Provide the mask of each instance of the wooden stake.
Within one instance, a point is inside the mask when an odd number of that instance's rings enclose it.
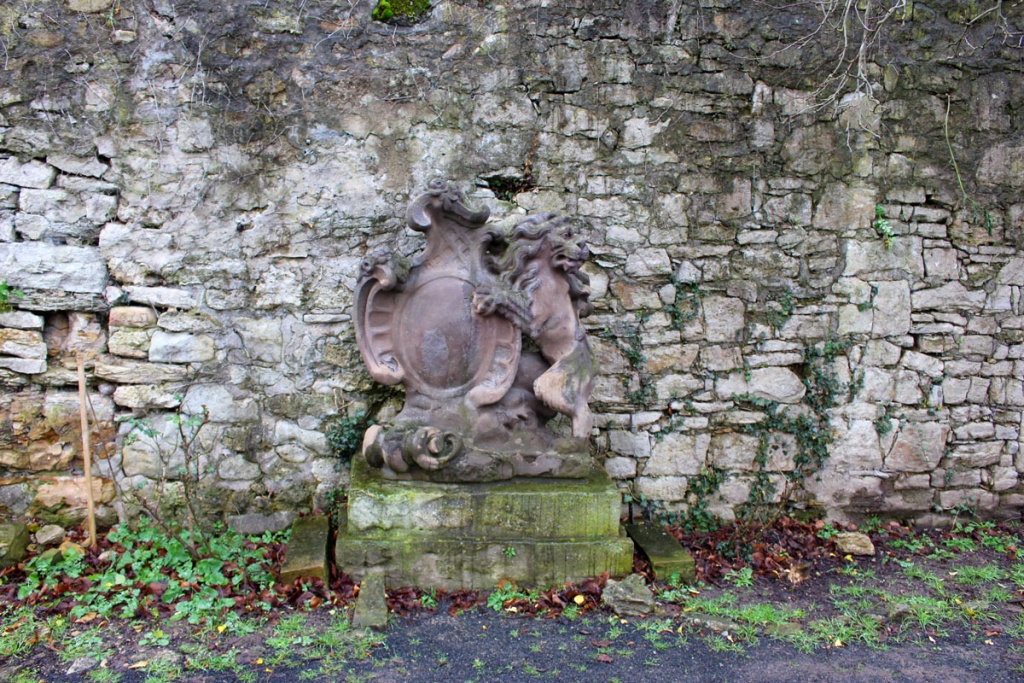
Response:
[[[97,545],[97,538],[95,514],[95,507],[91,467],[91,452],[89,440],[89,428],[86,409],[87,399],[83,359],[80,351],[76,351],[80,406],[80,415],[84,468],[86,484],[88,530],[90,547],[95,549]]]

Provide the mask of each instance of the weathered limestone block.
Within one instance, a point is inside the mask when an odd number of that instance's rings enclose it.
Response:
[[[893,373],[878,367],[869,366],[862,368],[863,385],[858,395],[859,399],[869,402],[885,404],[894,401],[895,383]]]
[[[706,296],[701,301],[706,332],[705,337],[708,342],[736,342],[745,325],[745,306],[742,300],[730,297],[712,296]]]
[[[608,434],[609,438],[610,450],[621,455],[645,458],[651,456],[651,437],[646,431],[632,432],[624,430],[610,430]]]
[[[0,328],[0,353],[27,359],[45,359],[47,355],[47,347],[43,340],[43,333],[37,330],[29,330]]]
[[[713,262],[706,262],[704,275],[705,279],[720,279],[728,277],[733,277],[751,281],[762,279],[767,275],[774,278],[798,278],[801,266],[801,260],[795,257],[789,256],[774,246],[758,245],[748,245],[732,253],[729,265],[732,274],[716,273],[709,269]]]
[[[156,330],[151,338],[148,353],[149,361],[154,362],[181,363],[196,362],[205,362],[213,359],[215,355],[214,339],[206,335],[194,335],[186,333],[172,333],[161,330]]]
[[[848,426],[836,430],[835,440],[830,450],[830,459],[851,471],[880,469],[884,463],[878,435],[872,421],[855,419],[850,421]]]
[[[659,275],[669,275],[672,271],[672,266],[667,252],[663,249],[638,249],[627,256],[625,268],[626,274],[635,277],[643,277]]]
[[[623,307],[627,310],[654,309],[661,308],[662,304],[656,292],[651,291],[648,287],[636,285],[627,282],[617,281],[610,285],[611,292],[622,302]]]
[[[743,362],[743,356],[739,347],[726,347],[725,346],[707,346],[700,351],[700,356],[701,362],[705,369],[716,372],[731,371],[742,366]]]
[[[96,376],[102,379],[119,384],[158,384],[170,382],[179,382],[187,378],[188,372],[186,367],[178,365],[149,363],[125,359],[110,355],[102,355],[96,361],[94,372]]]
[[[114,355],[132,358],[147,359],[149,356],[150,342],[156,331],[154,328],[117,327],[113,329],[107,344],[109,352]]]
[[[0,485],[0,514],[7,515],[27,515],[35,489],[25,482],[27,478],[6,478],[7,485]]]
[[[87,359],[105,350],[107,340],[106,331],[96,314],[72,311],[65,314],[57,314],[50,316],[44,334],[45,341],[51,356],[72,356],[80,351]]]
[[[940,378],[943,374],[944,366],[943,361],[932,356],[914,351],[905,351],[901,360],[901,366],[906,368],[933,378]]]
[[[7,211],[0,211],[0,242],[13,242],[17,240],[15,226],[16,222],[14,213]],[[0,186],[1,188],[6,186]]]
[[[811,224],[812,218],[812,203],[809,195],[798,193],[792,193],[779,197],[775,197],[765,200],[763,207],[763,211],[768,220],[769,224],[781,224],[789,226],[807,226]]]
[[[113,218],[117,205],[117,198],[109,195],[95,194],[83,198],[74,193],[58,188],[41,190],[37,189],[22,189],[19,198],[19,209],[26,213],[41,216],[51,223],[64,224],[75,224],[83,220],[94,225],[102,224]]]
[[[260,467],[257,463],[246,460],[242,455],[236,454],[232,454],[221,459],[217,467],[217,474],[221,479],[229,481],[252,481],[257,479],[261,473]]]
[[[685,498],[688,478],[683,476],[672,476],[650,477],[641,476],[636,479],[636,484],[638,491],[649,499],[669,502],[682,500]]]
[[[704,379],[693,375],[671,374],[658,379],[655,384],[656,394],[659,400],[667,401],[676,398],[688,396],[694,392],[705,390],[705,383]]]
[[[964,470],[948,469],[944,470],[940,468],[933,471],[931,475],[931,487],[938,488],[976,487],[981,484],[982,476],[981,471],[976,469],[968,470]]]
[[[58,545],[64,541],[67,531],[62,527],[55,524],[49,524],[40,528],[35,534],[35,540],[38,545],[43,547],[54,546]]]
[[[876,190],[871,187],[860,185],[849,186],[842,183],[834,183],[827,186],[815,210],[813,222],[815,227],[842,233],[850,230],[868,226],[873,218],[876,201]]]
[[[956,249],[924,249],[924,257],[925,273],[930,280],[957,280],[960,274],[960,270]]]
[[[196,333],[211,332],[221,327],[220,323],[208,314],[197,312],[186,312],[171,310],[160,314],[157,323],[159,327],[170,332],[177,332]],[[245,319],[239,319],[235,322],[242,330],[246,325]]]
[[[188,290],[166,287],[156,287],[126,286],[125,288],[130,300],[136,303],[166,308],[174,308],[184,310],[195,308],[198,304],[197,298]]]
[[[69,174],[99,178],[109,169],[109,165],[101,162],[94,157],[78,157],[65,154],[51,154],[47,156],[47,163]]]
[[[979,311],[984,307],[987,296],[986,292],[982,290],[969,290],[958,281],[954,281],[940,287],[915,291],[912,295],[912,304],[915,311],[933,310],[948,311],[959,311],[970,310]]]
[[[855,474],[827,462],[817,477],[809,477],[803,487],[829,510],[829,518],[839,521],[847,521],[849,507],[855,504],[858,509],[880,509],[884,500],[881,478],[870,474]]]
[[[798,175],[816,175],[821,173],[827,166],[831,158],[834,147],[834,134],[824,124],[806,127],[802,126],[795,127],[784,142],[781,151],[781,156],[786,165],[786,169]],[[843,194],[850,193],[850,188],[843,186]]]
[[[41,316],[25,311],[15,310],[6,312],[0,313],[0,327],[24,330],[42,330],[44,326],[44,320]]]
[[[157,322],[157,316],[154,310],[150,307],[138,306],[116,306],[110,309],[108,323],[109,327],[146,328],[154,326]]]
[[[911,295],[909,283],[905,280],[874,282],[872,285],[877,289],[871,304],[874,312],[871,332],[873,336],[878,337],[898,336],[906,334],[910,330],[911,322]]]
[[[254,360],[270,363],[281,363],[284,353],[284,337],[281,319],[256,319],[240,318],[235,320],[234,326],[241,336],[248,356]]]
[[[31,375],[40,374],[46,372],[48,365],[46,359],[32,359],[13,357],[0,357],[0,367],[18,373]]]
[[[30,514],[51,523],[55,523],[65,527],[77,525],[85,519],[87,512],[87,479],[83,476],[62,476],[42,478],[30,509]],[[105,478],[94,476],[92,480],[92,492],[95,504],[101,506],[113,500],[115,496],[115,488],[113,482]]]
[[[45,189],[51,186],[56,176],[57,171],[54,167],[39,161],[31,160],[23,164],[14,157],[0,159],[0,183],[26,188]]]
[[[279,420],[275,428],[274,441],[277,445],[295,443],[319,455],[330,455],[330,448],[326,435],[318,431],[301,428],[296,424],[286,420]]]
[[[301,274],[293,270],[272,266],[258,279],[254,295],[254,304],[256,308],[267,309],[283,306],[300,306],[303,288]]]
[[[650,457],[643,470],[645,476],[658,476],[697,475],[705,466],[712,437],[706,433],[696,434],[669,433],[655,443]]]
[[[796,314],[791,316],[779,332],[779,338],[787,340],[815,340],[822,339],[828,336],[830,323],[829,316],[823,313],[812,313],[808,314]]]
[[[49,289],[73,292],[102,293],[108,281],[106,264],[98,248],[46,244],[37,242],[19,242],[15,243],[0,243],[0,272],[4,273],[9,285],[13,287],[42,290]]]
[[[610,478],[615,479],[629,479],[635,477],[637,473],[637,463],[635,459],[628,457],[611,457],[604,460],[604,468]]]
[[[787,368],[778,367],[755,368],[746,372],[734,372],[717,380],[715,384],[715,390],[718,397],[725,401],[735,396],[750,394],[766,400],[777,401],[781,403],[798,403],[806,393],[806,387],[797,375]]]
[[[118,439],[121,444],[122,469],[127,477],[143,476],[151,480],[179,481],[184,476],[185,456],[181,448],[181,434],[176,420],[166,413],[145,419],[145,426],[122,423],[118,431]]]
[[[901,348],[895,344],[885,340],[870,340],[864,345],[861,360],[862,364],[867,366],[886,367],[895,366],[900,360],[902,353]]]
[[[177,392],[160,385],[149,385],[141,384],[119,386],[114,390],[113,399],[115,405],[135,409],[173,409],[181,404],[181,396]]]
[[[843,274],[847,276],[868,275],[878,273],[889,273],[893,271],[906,274],[915,278],[923,278],[924,274],[922,240],[918,237],[900,237],[894,239],[891,247],[887,249],[881,239],[875,240],[853,239],[846,241],[846,267]],[[914,309],[918,308],[915,301]]]
[[[1003,441],[988,441],[962,444],[953,447],[949,455],[950,459],[962,468],[971,468],[986,467],[999,463],[1003,452]]]
[[[1014,488],[1017,484],[1019,480],[1019,473],[1014,467],[994,467],[988,477],[990,486],[993,491],[1000,492]]]
[[[750,180],[745,178],[733,178],[731,190],[720,195],[717,199],[719,216],[725,220],[736,219],[751,215],[752,210],[752,188]]]
[[[885,459],[885,469],[897,472],[927,472],[935,469],[945,452],[946,443],[950,430],[949,426],[935,422],[926,422],[922,423],[906,423],[901,426],[899,434]]]
[[[249,422],[257,419],[259,411],[256,403],[251,397],[236,398],[234,388],[227,385],[211,384],[199,384],[190,388],[182,403],[181,409],[183,413],[194,415],[200,414],[204,407],[208,410],[210,420],[214,422]]]
[[[36,471],[64,469],[75,457],[80,457],[81,443],[78,393],[74,391],[50,391],[43,393],[25,392],[8,395],[0,404],[0,467]],[[95,411],[96,419],[90,422],[91,444],[98,445],[112,442],[114,434],[113,402],[107,397],[92,393],[89,397]]]
[[[721,434],[717,434],[711,439],[708,455],[708,460],[714,467],[728,470],[749,471],[753,469],[753,463],[757,450],[759,441],[757,437],[745,434],[732,432]]]
[[[1024,286],[1024,257],[1017,257],[1009,260],[1000,270],[996,280],[999,284],[1008,285]]]
[[[980,440],[992,439],[995,435],[995,425],[991,422],[976,421],[954,428],[953,432],[956,439],[961,441]]]
[[[980,512],[987,512],[995,509],[999,504],[999,495],[983,489],[974,489],[962,489],[944,490],[939,492],[939,504],[945,510],[949,510],[959,506],[967,506],[975,509]]]
[[[352,623],[353,627],[361,629],[376,629],[381,630],[387,627],[389,616],[386,598],[384,573],[372,572],[361,582],[358,597],[353,612]]]
[[[980,181],[989,184],[1001,184],[1016,189],[1024,188],[1024,145],[1018,142],[1004,141],[992,146],[986,150],[978,166],[978,176]]]
[[[867,334],[872,332],[874,311],[869,307],[862,307],[855,304],[848,304],[840,307],[839,312],[837,333],[841,336],[857,334]],[[906,334],[905,330],[897,334]]]
[[[901,369],[895,374],[895,386],[893,396],[894,402],[910,406],[919,404],[923,400],[924,395],[921,389],[922,385],[921,379],[917,372]]]

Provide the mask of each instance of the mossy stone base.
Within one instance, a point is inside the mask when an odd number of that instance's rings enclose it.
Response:
[[[618,527],[621,494],[604,472],[597,470],[585,480],[515,480],[485,483],[450,484],[386,480],[359,456],[354,458],[349,495],[347,526],[339,530],[335,559],[340,570],[358,579],[375,572],[381,573],[390,587],[410,585],[448,590],[493,588],[500,579],[511,579],[522,585],[547,586],[577,581],[606,572],[622,577],[632,570],[633,544]]]
[[[618,537],[621,494],[603,471],[595,467],[587,478],[578,480],[516,479],[496,482],[456,484],[385,479],[379,469],[371,468],[360,455],[353,459],[350,489],[348,493],[348,531],[361,537],[390,538],[399,531],[435,532],[461,538],[517,538],[524,535],[541,538]]]

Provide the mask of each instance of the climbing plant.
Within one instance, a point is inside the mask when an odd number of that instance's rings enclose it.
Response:
[[[742,406],[761,410],[765,417],[757,423],[742,426],[743,431],[757,437],[758,444],[754,459],[754,472],[748,499],[741,511],[741,517],[752,520],[763,521],[782,512],[791,492],[801,487],[805,480],[820,470],[829,455],[829,448],[834,439],[830,427],[829,411],[839,403],[842,398],[855,394],[860,384],[860,376],[856,374],[851,382],[845,383],[837,376],[834,364],[837,358],[850,349],[851,341],[847,338],[834,338],[804,349],[803,380],[806,391],[801,403],[810,411],[789,411],[778,402],[747,394],[733,398]],[[770,505],[778,492],[768,467],[771,455],[782,447],[779,437],[785,434],[794,438],[793,467],[784,473],[787,484],[782,505]]]

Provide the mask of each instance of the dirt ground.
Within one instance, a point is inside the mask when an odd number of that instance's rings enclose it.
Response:
[[[390,626],[379,632],[360,632],[350,626],[351,605],[313,601],[294,609],[278,608],[261,618],[234,622],[230,627],[165,619],[79,620],[52,614],[31,625],[9,619],[0,637],[9,655],[0,661],[0,682],[169,683],[173,681],[239,681],[243,683],[298,681],[390,682],[583,681],[636,682],[651,681],[788,681],[1024,682],[1024,563],[1018,557],[1020,526],[960,533],[895,531],[872,534],[878,551],[871,557],[842,556],[828,540],[815,545],[813,563],[790,565],[803,571],[796,580],[785,572],[747,571],[740,561],[731,566],[699,564],[703,580],[693,586],[652,583],[658,598],[653,615],[620,617],[585,590],[522,592],[522,597],[501,602],[488,593],[432,596],[413,590],[391,592]],[[561,594],[567,607],[559,611],[536,607]],[[32,642],[18,649],[9,646],[19,632]],[[636,568],[650,573],[641,556]],[[778,543],[767,555],[780,556]]]

